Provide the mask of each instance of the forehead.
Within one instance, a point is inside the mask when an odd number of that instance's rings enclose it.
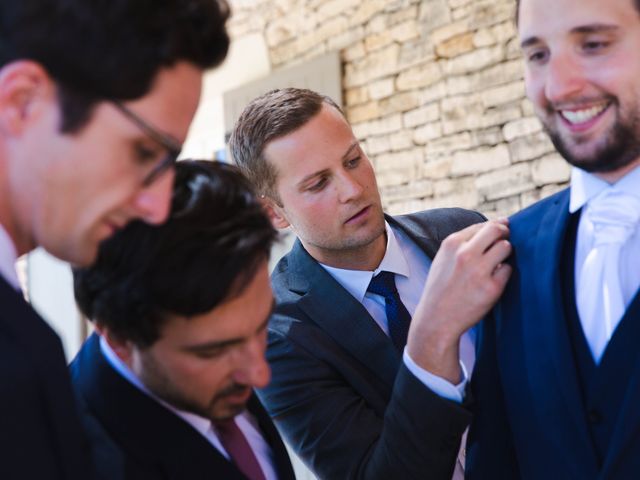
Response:
[[[264,150],[264,156],[278,172],[279,181],[284,177],[292,178],[307,174],[317,169],[327,168],[330,164],[344,155],[355,140],[351,127],[340,112],[330,105],[323,104],[321,110],[305,124],[296,130],[286,135],[277,138],[268,143]]]
[[[600,24],[624,26],[633,23],[638,23],[640,17],[635,5],[635,0],[520,0],[518,19],[518,28],[521,41],[533,37],[543,38],[567,34],[582,26]]]

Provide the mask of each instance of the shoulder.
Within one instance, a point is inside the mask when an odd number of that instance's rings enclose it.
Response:
[[[562,190],[531,205],[510,217],[510,226],[512,237],[528,236],[537,229],[542,219],[551,208],[557,208],[560,206],[568,208],[569,194],[569,188]]]

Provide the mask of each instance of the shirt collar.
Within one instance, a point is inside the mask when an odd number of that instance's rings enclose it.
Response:
[[[404,254],[399,244],[396,236],[389,224],[385,220],[385,226],[387,241],[385,254],[380,264],[373,272],[369,271],[342,269],[325,265],[321,263],[319,264],[355,298],[362,303],[372,278],[381,271],[386,271],[403,276],[408,277],[410,273],[410,269]]]
[[[5,279],[9,283],[16,289],[20,289],[20,286],[15,266],[15,263],[17,259],[17,251],[11,238],[2,225],[0,225],[0,273]]]
[[[615,183],[610,184],[596,176],[573,166],[571,177],[570,202],[569,208],[570,213],[574,213],[607,188],[612,188],[636,196],[640,196],[640,167],[637,167]]]
[[[118,356],[109,345],[103,336],[100,336],[100,345],[101,351],[108,363],[123,377],[141,391],[149,396],[169,410],[177,415],[203,435],[207,436],[212,425],[210,420],[190,412],[178,409],[174,407],[158,397],[149,390],[136,375]]]

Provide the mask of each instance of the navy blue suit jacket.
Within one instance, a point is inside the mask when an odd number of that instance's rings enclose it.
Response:
[[[574,302],[574,298],[564,298],[561,269],[569,218],[569,190],[564,190],[516,214],[511,220],[511,239],[514,249],[513,274],[501,299],[494,309],[494,316],[485,321],[479,337],[479,348],[472,384],[476,405],[467,452],[467,477],[474,479],[628,479],[640,477],[640,362],[637,358],[638,339],[626,344],[622,362],[632,362],[630,380],[616,380],[617,370],[611,362],[608,366],[614,384],[624,382],[622,405],[612,431],[610,445],[599,467],[591,429],[597,429],[602,419],[594,418],[585,408],[574,350],[577,339],[570,336],[565,302]],[[640,323],[639,309],[629,309],[625,321]],[[595,398],[606,396],[607,390],[596,385]]]
[[[313,259],[298,241],[278,264],[271,277],[277,306],[269,325],[269,346],[267,354],[272,370],[272,382],[258,394],[292,447],[319,477],[325,479],[450,479],[454,469],[461,437],[470,419],[470,413],[465,407],[441,398],[422,384],[404,365],[401,355],[362,305]],[[434,257],[443,239],[451,233],[484,220],[480,214],[460,209],[437,209],[387,219],[392,225],[403,230],[430,258]]]
[[[84,480],[91,478],[88,447],[82,430],[73,395],[62,346],[59,338],[12,287],[0,275],[0,476],[3,480],[22,479],[45,479]]]
[[[107,480],[210,480],[214,478],[229,480],[246,480],[245,476],[196,430],[186,422],[131,384],[112,368],[101,353],[98,336],[94,334],[85,343],[71,365],[73,384],[81,405],[84,425],[92,444],[92,452],[100,478]],[[271,420],[254,395],[247,408],[255,417],[266,441],[270,444],[274,455],[273,460],[280,480],[294,480],[294,474],[285,448]]]

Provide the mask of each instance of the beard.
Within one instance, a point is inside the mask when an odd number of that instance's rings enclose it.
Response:
[[[629,165],[640,156],[640,112],[638,108],[633,108],[626,113],[621,110],[619,102],[616,98],[611,97],[607,99],[610,103],[609,108],[616,108],[616,116],[614,125],[604,134],[601,142],[593,148],[591,153],[582,155],[575,152],[575,147],[591,141],[587,139],[567,140],[554,125],[553,121],[549,120],[557,115],[556,111],[550,107],[546,109],[546,117],[542,119],[544,129],[558,152],[572,165],[590,173],[605,173],[615,171]]]

